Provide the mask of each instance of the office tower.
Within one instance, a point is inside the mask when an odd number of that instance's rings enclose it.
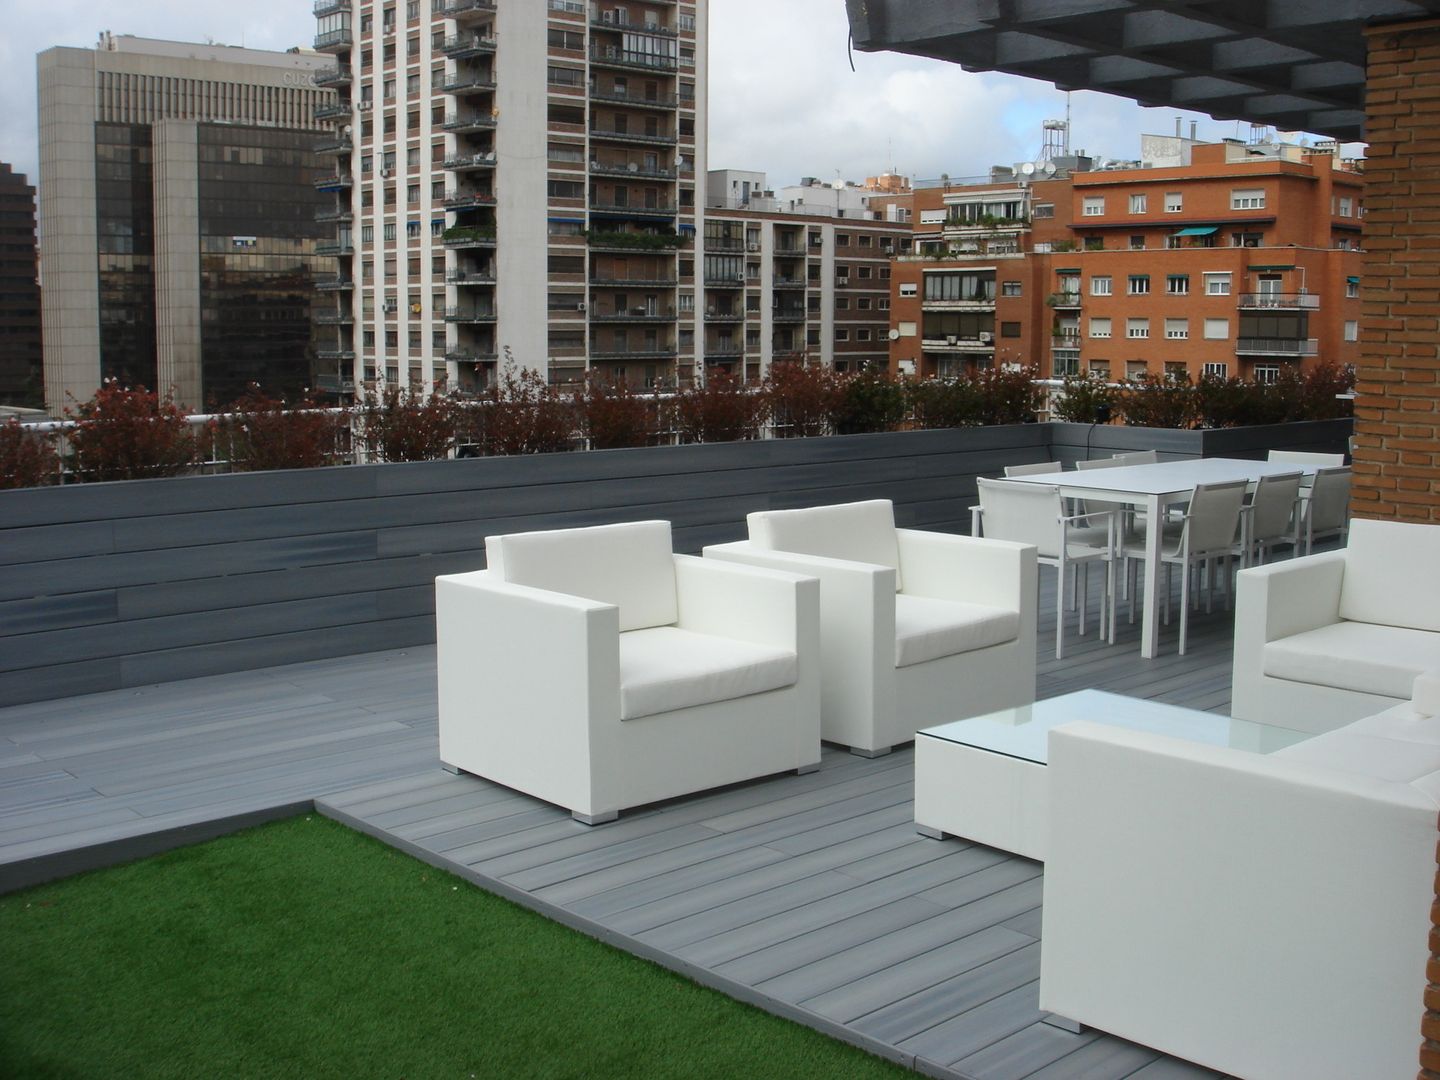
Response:
[[[321,288],[336,329],[319,354],[330,378],[344,387],[390,384],[424,390],[441,384],[470,394],[493,384],[500,369],[532,368],[559,384],[577,384],[589,369],[651,386],[688,382],[695,371],[696,310],[703,310],[704,282],[696,277],[696,238],[702,226],[706,112],[706,0],[623,0],[592,6],[573,0],[316,0],[317,49],[335,54],[336,68],[319,79],[340,93],[326,152],[336,156],[335,173],[317,184],[333,201],[321,214],[333,227],[339,272]]]
[[[272,394],[296,394],[312,382],[311,313],[317,242],[331,231],[314,220],[321,197],[312,182],[323,161],[315,154],[316,109],[334,96],[314,85],[314,72],[329,66],[328,57],[113,36],[106,32],[95,49],[53,48],[38,57],[41,171],[40,179],[46,402],[52,412],[89,397],[106,377],[175,392],[177,399],[195,408],[231,402],[252,380]]]
[[[41,403],[41,344],[40,299],[36,242],[35,190],[23,174],[14,173],[10,164],[0,163],[0,406],[38,407]]]

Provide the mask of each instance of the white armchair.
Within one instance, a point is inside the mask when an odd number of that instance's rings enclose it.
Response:
[[[469,772],[566,808],[587,825],[614,819],[620,810],[781,771],[813,771],[820,759],[818,583],[794,574],[735,566],[672,553],[669,522],[651,521],[487,538],[487,570],[439,577],[436,582],[440,758],[448,770]]]
[[[1412,682],[1422,672],[1440,666],[1440,526],[1357,519],[1345,549],[1240,571],[1237,582],[1231,713],[1234,717],[1323,732],[1407,700]]]
[[[895,528],[891,502],[877,500],[843,505],[749,514],[749,540],[705,547],[706,559],[732,561],[811,575],[820,579],[822,677],[821,692],[822,737],[866,756],[876,756],[913,739],[917,728],[1035,700],[1037,570],[1035,549],[1025,544]]]
[[[1419,1044],[1435,873],[1435,825],[1440,789],[1440,680],[1420,678],[1414,701],[1266,755],[1086,722],[1052,731],[1049,744],[1050,840],[1045,872],[1039,1005],[1048,1012],[1249,1080],[1350,1080],[1414,1075]]]

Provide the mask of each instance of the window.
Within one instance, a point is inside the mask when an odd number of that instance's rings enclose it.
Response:
[[[383,231],[383,237],[385,241],[394,241],[396,237],[396,226],[394,222],[384,224]]]
[[[1033,206],[1032,215],[1032,219],[1053,219],[1054,215],[1054,204],[1038,203]]]
[[[1167,192],[1165,195],[1165,212],[1170,213],[1177,213],[1183,211],[1183,194],[1179,192]]]
[[[1360,294],[1360,283],[1358,278],[1349,278],[1346,283],[1345,296],[1348,298],[1358,298]]]
[[[1145,236],[1137,234],[1129,237],[1129,246],[1130,250],[1144,250],[1146,246]]]
[[[361,238],[362,244],[372,244],[374,239],[374,227],[371,223],[361,226]]]
[[[1231,245],[1235,247],[1249,247],[1253,248],[1260,247],[1263,241],[1263,233],[1254,231],[1239,231],[1231,233]]]
[[[1104,249],[1104,241],[1102,236],[1084,236],[1082,243],[1083,250],[1088,251],[1096,251]]]
[[[547,183],[548,193],[553,198],[580,199],[584,197],[585,191],[585,185],[581,182],[550,179]]]
[[[918,283],[911,282],[899,283],[899,296],[902,298],[912,298],[917,296],[918,292]]]
[[[417,184],[409,184],[407,187],[407,203],[411,205],[418,204],[420,200],[420,186]]]
[[[1353,216],[1353,198],[1349,196],[1341,196],[1338,200],[1338,204],[1339,216],[1345,217],[1349,217]]]
[[[420,164],[420,151],[419,147],[410,147],[407,151],[407,168],[418,168]]]
[[[416,73],[407,76],[407,83],[406,85],[407,95],[413,97],[419,94],[420,90],[420,75]]]
[[[1225,318],[1205,318],[1204,323],[1203,335],[1205,340],[1225,340],[1229,338],[1229,320]]]
[[[680,14],[678,17],[678,28],[683,31],[694,31],[696,27],[695,15]]]
[[[917,323],[913,321],[900,321],[897,328],[901,337],[914,337],[917,333]]]
[[[386,101],[395,99],[396,84],[394,78],[386,79],[383,84],[383,97]]]
[[[1131,295],[1145,295],[1150,293],[1150,279],[1148,275],[1130,275],[1128,279],[1128,293]]]
[[[1112,337],[1112,320],[1108,317],[1092,317],[1089,322],[1089,336],[1093,339],[1108,339]]]
[[[1112,294],[1112,280],[1110,276],[1092,276],[1091,281],[1091,294],[1094,296],[1108,296]]]
[[[573,87],[579,87],[584,85],[584,75],[581,69],[553,66],[548,67],[547,76],[548,81],[551,85]],[[621,130],[618,122],[615,130]],[[624,117],[616,117],[617,121]]]
[[[1231,209],[1239,210],[1250,209],[1264,209],[1266,205],[1266,195],[1264,189],[1232,189],[1231,196]]]
[[[860,265],[857,271],[859,280],[870,279],[872,275],[872,268],[867,265]]]
[[[1208,377],[1212,377],[1224,379],[1228,377],[1228,363],[1224,362],[1205,362],[1203,366],[1203,374]]]
[[[848,329],[840,328],[835,329],[835,336],[834,340],[837,342],[848,342],[849,338],[849,333]]]
[[[1211,296],[1226,296],[1231,294],[1231,275],[1227,273],[1205,273],[1205,294]]]
[[[1347,320],[1344,324],[1343,339],[1347,342],[1354,342],[1358,341],[1358,321],[1352,320]]]
[[[876,310],[887,312],[890,310],[890,302],[887,296],[886,298],[878,298],[876,301]]]
[[[1002,296],[1011,297],[1018,297],[1022,295],[1022,283],[1018,281],[1006,281],[1002,283]]]
[[[861,234],[857,236],[858,246],[862,248],[871,247],[872,245],[872,237],[868,234]]]
[[[1189,295],[1189,279],[1188,275],[1167,275],[1167,293],[1171,295]]]
[[[856,332],[856,341],[871,341],[871,330],[867,328],[859,328]]]
[[[848,311],[850,306],[849,298],[845,297],[837,297],[835,301],[835,309],[838,311]]]
[[[1134,339],[1144,339],[1149,337],[1149,318],[1127,318],[1126,322],[1127,338]]]
[[[835,238],[835,243],[836,247],[849,247],[851,242],[849,233],[836,233]]]
[[[1188,320],[1184,318],[1165,318],[1165,335],[1166,339],[1179,340],[1188,339],[1189,335],[1188,328]]]
[[[1147,212],[1148,196],[1142,193],[1137,194],[1131,194],[1129,197],[1129,212],[1132,214],[1142,214]]]
[[[1002,321],[1000,325],[1001,337],[1006,338],[1018,338],[1022,336],[1021,322],[1015,321]]]
[[[1110,361],[1100,359],[1089,361],[1089,374],[1108,381],[1110,377]]]
[[[856,306],[858,310],[870,310],[872,306],[871,299],[867,297],[862,297],[857,299]]]
[[[1103,216],[1105,212],[1105,200],[1103,196],[1085,196],[1082,202],[1082,216]]]

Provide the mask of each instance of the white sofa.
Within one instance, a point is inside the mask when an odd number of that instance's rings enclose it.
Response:
[[[669,522],[654,521],[486,538],[487,570],[436,578],[440,758],[448,769],[472,773],[570,809],[577,819],[591,824],[612,819],[623,809],[781,771],[817,769],[820,760],[818,582],[800,576],[672,554]]]
[[[1440,792],[1440,677],[1417,678],[1414,700],[1265,756],[1090,723],[1068,725],[1050,734],[1051,846],[1045,869],[1040,998],[1041,1009],[1248,1080],[1348,1080],[1412,1076],[1416,1073],[1436,864],[1436,825]]]
[[[748,514],[749,540],[705,547],[706,559],[746,563],[815,576],[821,580],[822,736],[863,755],[875,756],[912,740],[917,729],[1035,700],[1037,574],[1035,549],[1028,545],[894,527],[893,506],[887,499],[833,506]]]
[[[1240,571],[1237,584],[1231,714],[1237,718],[1277,723],[1320,733],[1407,700],[1416,674],[1440,667],[1440,526],[1356,519],[1346,549]]]

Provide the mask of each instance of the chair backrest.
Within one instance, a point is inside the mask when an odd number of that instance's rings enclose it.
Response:
[[[1106,458],[1098,458],[1076,461],[1076,469],[1080,471],[1109,468],[1121,467],[1127,464],[1120,456]]]
[[[1063,465],[1059,462],[1040,462],[1036,463],[1006,466],[1004,470],[1005,478],[1058,472],[1062,471]]]
[[[1185,536],[1190,554],[1227,551],[1235,541],[1248,483],[1243,481],[1197,485],[1193,492],[1185,520]]]
[[[1436,631],[1440,631],[1440,574],[1434,570],[1440,563],[1440,525],[1359,519],[1351,522],[1340,595],[1339,616],[1347,620]]]
[[[1060,522],[1063,512],[1059,488],[1051,485],[977,478],[977,487],[982,513],[983,532],[986,537],[1034,545],[1040,557],[1055,558],[1059,556]]]
[[[1118,460],[1126,466],[1158,463],[1158,451],[1151,449],[1140,451],[1134,451],[1114,455],[1114,459]]]
[[[1267,460],[1271,462],[1289,464],[1312,465],[1324,467],[1338,467],[1344,465],[1344,454],[1279,450],[1272,449],[1268,453]]]
[[[620,631],[673,624],[679,618],[670,522],[655,520],[600,526],[486,537],[487,568],[504,581],[617,605]]]
[[[1289,535],[1302,480],[1302,472],[1296,472],[1264,476],[1259,480],[1252,501],[1251,540],[1266,541]]]
[[[1352,471],[1349,467],[1317,468],[1311,485],[1308,510],[1312,532],[1327,532],[1339,529],[1344,526],[1348,514]]]
[[[898,542],[894,522],[893,503],[889,500],[871,500],[860,502],[798,509],[754,512],[746,516],[750,541],[763,548],[891,567],[896,571],[896,590],[902,589]]]
[[[1093,514],[1109,512],[1119,512],[1126,509],[1125,505],[1118,502],[1091,500],[1076,500],[1076,512],[1084,514]],[[1121,467],[1132,463],[1117,455],[1110,458],[1100,458],[1076,461],[1077,471],[1085,471]]]

